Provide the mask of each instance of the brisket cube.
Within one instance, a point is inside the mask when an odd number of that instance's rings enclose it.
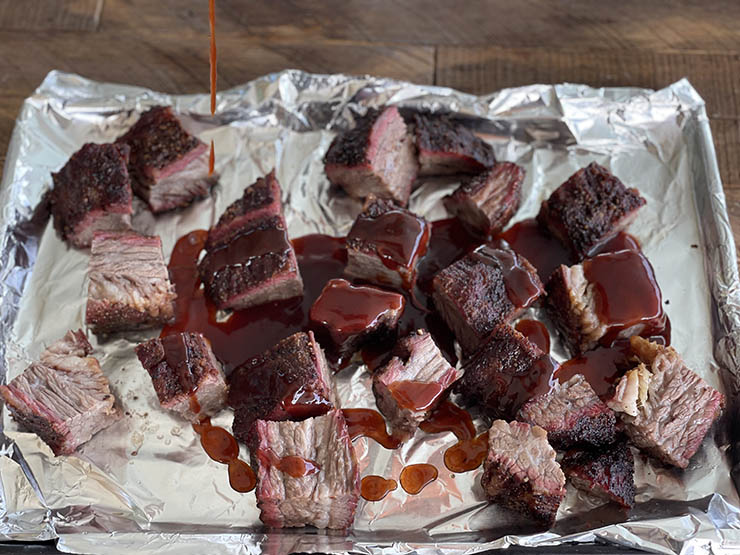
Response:
[[[78,447],[91,439],[93,435],[113,424],[121,418],[120,410],[115,406],[115,399],[109,388],[109,384],[96,359],[90,356],[92,348],[83,331],[68,331],[65,336],[48,347],[41,355],[39,361],[32,364],[6,385],[0,386],[0,392],[14,420],[25,430],[35,433],[58,455],[72,454]]]
[[[249,429],[256,420],[297,420],[323,414],[335,406],[335,398],[330,374],[323,351],[316,341],[312,332],[299,332],[281,341],[259,356],[255,357],[233,371],[229,380],[230,385],[228,402],[234,409],[233,433],[237,439],[247,442]]]
[[[521,198],[521,188],[525,173],[524,169],[514,163],[505,162],[495,164],[491,169],[464,179],[457,190],[443,200],[445,205],[450,212],[463,222],[466,226],[484,236],[493,236],[500,233],[518,209]]]
[[[474,134],[468,127],[452,119],[447,115],[439,115],[421,112],[414,115],[414,130],[420,168],[419,175],[423,176],[465,173],[476,174],[492,167],[496,163],[492,147]]]
[[[94,333],[106,333],[161,326],[174,320],[176,295],[164,261],[160,238],[141,235],[134,232],[96,232],[92,244],[88,270],[89,283],[86,313],[86,323]]]
[[[635,219],[637,212],[646,202],[636,189],[629,189],[615,176],[605,168],[594,162],[574,174],[557,189],[542,204],[537,219],[540,225],[561,241],[579,260],[592,256],[598,248],[624,229]]]
[[[666,463],[685,469],[691,457],[696,453],[714,421],[718,418],[725,403],[725,397],[687,367],[678,353],[671,347],[666,347],[634,335],[630,340],[631,350],[641,363],[617,382],[615,395],[607,404],[617,412],[632,443],[642,450]]]
[[[419,425],[443,399],[448,388],[458,379],[462,372],[452,367],[442,354],[429,333],[424,330],[417,330],[399,341],[393,351],[393,358],[373,375],[373,388],[378,408],[388,421],[394,437],[405,442],[412,437]]]
[[[362,279],[376,284],[408,289],[412,288],[416,279],[416,265],[427,250],[431,232],[430,225],[422,218],[405,209],[400,208],[391,201],[371,196],[367,200],[363,210],[354,223],[346,239],[348,263],[344,273],[349,277]]]
[[[485,461],[481,484],[486,495],[492,501],[526,516],[543,525],[550,527],[554,522],[559,506],[566,494],[564,474],[556,461],[556,452],[547,441],[547,433],[542,428],[525,423],[497,420],[492,423],[488,433],[489,450]]]
[[[131,150],[129,165],[134,192],[148,203],[152,212],[158,213],[190,205],[194,200],[206,197],[219,178],[216,174],[209,176],[209,150],[207,145],[187,131],[173,111],[171,107],[156,106],[143,113],[135,124],[123,135],[117,139],[116,143],[128,145]]]
[[[438,273],[433,280],[433,294],[434,304],[462,347],[465,353],[472,354],[481,344],[495,327],[516,317],[526,308],[532,305],[544,291],[536,270],[524,257],[514,252],[505,241],[497,241],[479,247],[469,254]]]
[[[418,168],[412,139],[408,133],[406,126],[396,107],[392,106],[381,109],[371,109],[359,120],[354,128],[338,135],[331,144],[324,158],[326,175],[331,183],[340,186],[352,197],[364,198],[373,193],[376,197],[391,199],[403,206],[407,205],[412,185],[416,177]]]
[[[650,263],[640,251],[623,251],[601,254],[574,266],[568,267],[561,265],[551,276],[547,285],[547,309],[563,338],[566,347],[574,354],[580,354],[599,345],[610,346],[618,339],[627,339],[633,335],[653,336],[666,333],[667,320],[663,307],[661,292]]]
[[[257,420],[250,434],[249,443],[253,466],[257,471],[258,484],[256,490],[257,504],[261,511],[260,518],[268,527],[279,528],[313,526],[317,528],[344,529],[352,526],[360,493],[359,468],[342,411],[334,409],[324,415],[311,418],[298,422]]]
[[[561,467],[569,481],[577,488],[593,494],[598,497],[617,503],[626,509],[630,509],[634,504],[635,493],[634,474],[634,459],[631,451],[625,440],[598,449],[572,450],[567,452],[561,462]]]
[[[336,353],[340,356],[350,356],[364,344],[374,340],[386,338],[395,333],[396,328],[405,306],[405,299],[401,294],[384,290],[370,286],[355,286],[343,279],[333,279],[328,282],[310,309],[310,322],[323,332],[329,339]]]
[[[478,406],[483,413],[495,418],[513,419],[521,405],[534,396],[549,392],[553,374],[556,368],[553,360],[514,328],[506,323],[495,327],[488,339],[475,354],[464,361],[463,365],[464,375],[455,387],[467,404]]]
[[[102,230],[128,230],[131,226],[132,204],[132,189],[127,166],[129,155],[129,148],[124,145],[87,143],[79,150],[73,154],[63,168],[52,174],[54,186],[50,194],[50,208],[54,221],[54,226],[64,240],[79,248],[89,247],[95,231]]]
[[[196,422],[203,416],[214,415],[223,409],[226,403],[227,387],[222,369],[213,352],[209,341],[202,334],[186,332],[153,339],[139,345],[135,349],[138,358],[149,374],[161,406],[178,414],[189,421]]]
[[[540,426],[547,431],[550,443],[557,449],[566,449],[577,444],[586,444],[601,446],[613,443],[616,435],[616,414],[600,400],[583,375],[577,374],[562,385],[556,382],[550,392],[530,399],[521,408],[517,416],[517,420]]]

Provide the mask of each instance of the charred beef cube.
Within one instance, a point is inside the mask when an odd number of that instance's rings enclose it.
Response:
[[[566,347],[574,354],[579,354],[595,347],[599,344],[609,347],[618,339],[626,339],[633,335],[659,335],[665,332],[667,321],[663,306],[661,292],[650,263],[640,251],[623,251],[601,254],[580,264],[569,267],[562,265],[551,276],[547,285],[547,309],[563,338]]]
[[[348,263],[344,273],[349,277],[362,279],[376,284],[408,289],[412,288],[416,279],[416,267],[419,260],[426,252],[430,238],[430,226],[424,219],[405,209],[400,208],[390,201],[370,196],[366,201],[363,212],[357,218],[346,239]]]
[[[273,170],[267,176],[258,178],[254,183],[245,188],[243,195],[226,208],[215,226],[209,230],[206,248],[211,249],[226,242],[234,235],[238,234],[249,222],[276,217],[283,218],[282,195],[282,190]]]
[[[210,342],[202,334],[186,332],[153,339],[139,345],[135,349],[139,361],[149,374],[161,406],[178,414],[189,421],[196,422],[203,416],[215,415],[225,407],[227,388],[222,368],[212,351]]]
[[[597,396],[582,374],[577,374],[563,384],[556,383],[548,394],[532,398],[523,405],[517,416],[517,420],[540,426],[547,431],[550,443],[557,449],[566,449],[577,444],[586,444],[601,446],[613,443],[616,436],[616,415]]]
[[[498,241],[478,247],[471,253],[446,268],[433,278],[433,294],[434,304],[462,347],[468,355],[473,353],[497,325],[509,321],[533,304],[544,291],[536,270],[524,257],[514,252],[505,241]]]
[[[448,388],[458,379],[462,372],[452,367],[442,354],[429,333],[424,330],[417,330],[399,341],[393,351],[393,358],[373,375],[373,388],[378,408],[388,420],[394,437],[404,441],[411,438],[420,424],[443,399]]]
[[[481,484],[486,495],[492,501],[531,518],[537,522],[550,527],[554,522],[558,508],[565,496],[565,477],[556,460],[556,452],[547,441],[547,433],[542,428],[519,422],[508,423],[502,420],[495,420],[488,432],[489,451],[485,461]]]
[[[69,332],[61,339],[49,346],[41,355],[39,361],[32,364],[6,385],[0,386],[0,392],[13,418],[23,429],[37,434],[58,455],[69,455],[96,434],[121,419],[121,413],[115,405],[115,399],[109,388],[109,384],[96,359],[90,356],[93,349],[82,330]]]
[[[498,163],[491,169],[463,180],[459,188],[444,200],[446,208],[468,227],[484,236],[492,236],[498,234],[506,225],[518,209],[521,198],[521,188],[525,174],[524,169],[512,162]]]
[[[341,356],[350,356],[359,348],[367,342],[388,337],[395,333],[396,327],[405,307],[405,298],[400,294],[369,286],[355,286],[343,279],[334,279],[329,281],[310,309],[310,319],[312,324],[323,331],[329,338],[336,352]]]
[[[335,398],[330,374],[323,351],[316,341],[312,332],[299,332],[281,341],[261,355],[250,360],[230,374],[229,405],[235,409],[233,431],[237,439],[246,442],[250,428],[256,420],[297,420],[324,414],[335,406]]]
[[[94,333],[106,333],[161,326],[174,320],[176,294],[170,280],[163,256],[160,238],[140,235],[134,232],[97,232],[93,239],[88,271],[89,283],[86,313],[86,323]]]
[[[631,350],[641,363],[622,377],[617,384],[614,396],[607,404],[617,412],[624,425],[627,434],[635,446],[666,463],[685,469],[691,457],[696,453],[714,421],[718,418],[725,403],[725,397],[687,367],[678,353],[671,347],[666,347],[634,335],[630,340]]]
[[[297,297],[303,294],[303,285],[293,247],[288,238],[286,222],[281,215],[268,218],[250,221],[223,241],[212,244],[199,264],[199,272],[206,292],[218,308],[239,310],[273,301]]]
[[[370,109],[366,115],[359,120],[354,128],[337,136],[331,144],[324,158],[326,175],[331,183],[340,186],[352,197],[363,198],[373,194],[381,198],[391,199],[403,206],[407,205],[412,186],[417,174],[417,164],[413,142],[395,105],[381,110]]]
[[[261,511],[260,518],[268,527],[279,528],[313,526],[317,528],[344,529],[352,526],[360,492],[359,468],[344,417],[340,410],[331,410],[328,414],[307,419],[300,422],[257,420],[250,434],[249,442],[253,465],[257,470],[258,484],[256,490],[257,504]]]
[[[634,504],[635,493],[634,474],[634,459],[630,449],[625,441],[621,441],[601,449],[573,450],[567,452],[561,462],[561,467],[569,481],[577,488],[595,495],[606,500],[616,502],[624,508],[629,510]]]
[[[469,128],[445,115],[438,115],[426,113],[419,113],[414,116],[415,138],[420,168],[419,175],[425,176],[464,173],[477,174],[491,167],[496,163],[492,147],[474,134]]]
[[[95,231],[102,230],[128,230],[131,226],[132,204],[132,189],[127,166],[129,155],[129,148],[123,145],[87,143],[73,155],[60,171],[52,174],[54,186],[50,194],[50,208],[54,221],[54,226],[64,240],[79,248],[89,247]]]
[[[456,386],[456,391],[460,393],[465,403],[478,406],[483,413],[496,418],[513,418],[524,402],[537,395],[543,394],[549,391],[553,373],[556,368],[554,361],[524,336],[508,324],[502,324],[495,328],[484,345],[471,357],[465,360],[463,364],[464,375]]]
[[[158,213],[190,205],[194,200],[206,197],[219,178],[216,174],[209,176],[209,153],[208,146],[186,130],[170,107],[157,106],[143,113],[135,124],[122,136],[117,139],[117,144],[127,144],[131,149],[129,168],[133,183],[134,192],[148,203],[152,212]]]
[[[646,202],[636,189],[629,189],[615,176],[605,168],[594,162],[574,174],[556,190],[542,204],[537,219],[540,224],[557,238],[580,260],[592,255],[605,243],[626,227],[635,219],[637,212]]]

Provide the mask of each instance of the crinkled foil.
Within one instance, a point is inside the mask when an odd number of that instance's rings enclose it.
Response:
[[[570,488],[551,532],[535,533],[521,520],[486,502],[478,482],[481,471],[453,475],[443,465],[442,454],[454,441],[452,434],[423,435],[392,452],[362,438],[355,443],[362,473],[397,478],[406,463],[430,462],[439,468],[440,478],[414,497],[399,488],[379,503],[360,502],[354,527],[348,534],[302,530],[266,531],[259,523],[254,494],[237,494],[229,486],[225,467],[207,458],[190,426],[159,408],[149,377],[133,355],[133,345],[155,333],[141,333],[93,346],[126,417],[91,440],[75,456],[55,457],[34,434],[22,433],[3,410],[0,536],[20,540],[57,538],[61,551],[108,553],[283,553],[293,551],[380,553],[474,552],[509,545],[548,546],[568,542],[603,542],[661,553],[720,553],[740,550],[740,504],[732,470],[738,431],[730,425],[736,412],[740,342],[740,307],[734,245],[703,100],[685,79],[659,92],[639,89],[595,89],[580,85],[527,86],[478,97],[447,89],[374,78],[284,71],[219,94],[216,117],[210,117],[208,95],[173,96],[129,86],[93,82],[75,75],[52,72],[23,106],[11,141],[0,192],[2,279],[0,297],[2,375],[7,381],[19,373],[51,342],[84,323],[87,252],[71,250],[57,237],[39,205],[51,176],[84,141],[103,142],[117,137],[151,104],[172,104],[204,142],[215,140],[221,183],[210,198],[185,210],[155,218],[137,203],[136,228],[161,235],[167,257],[178,237],[193,229],[207,228],[244,187],[275,167],[283,188],[291,237],[312,233],[345,234],[360,209],[359,202],[330,193],[321,160],[336,130],[347,128],[369,106],[389,104],[455,111],[494,146],[498,159],[516,162],[527,169],[523,203],[516,220],[533,216],[544,198],[574,171],[594,160],[608,167],[626,183],[639,189],[649,202],[631,227],[655,268],[673,327],[673,343],[689,364],[732,402],[685,472],[663,467],[641,456],[636,461],[637,504],[629,514]],[[367,373],[360,364],[337,375],[343,406],[374,406]],[[432,220],[447,217],[440,199],[457,184],[431,180],[413,193],[411,209]],[[226,411],[215,422],[230,428],[231,415]]]

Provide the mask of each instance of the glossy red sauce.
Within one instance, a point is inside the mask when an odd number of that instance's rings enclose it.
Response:
[[[562,264],[571,265],[575,262],[568,250],[558,240],[542,231],[534,218],[517,223],[497,237],[505,240],[519,254],[523,256],[537,269],[540,278],[544,284],[554,270]]]
[[[299,456],[291,455],[279,457],[269,449],[261,449],[257,452],[261,463],[266,466],[271,466],[285,473],[294,478],[299,478],[312,475],[319,472],[322,468],[316,462]]]
[[[213,175],[215,168],[215,144],[212,139],[210,143],[209,158],[209,166],[208,164],[209,169],[208,174],[209,176]]]
[[[400,475],[400,483],[402,488],[408,493],[414,495],[419,493],[429,484],[437,479],[438,475],[437,468],[430,464],[422,463],[409,465],[403,468]]]
[[[397,489],[397,482],[392,479],[386,479],[380,476],[374,475],[370,475],[362,478],[361,483],[361,495],[363,499],[374,502],[382,500],[389,493]]]
[[[472,439],[475,435],[476,430],[471,417],[468,412],[449,401],[445,400],[437,406],[428,419],[424,421],[420,424],[420,428],[427,433],[433,433],[452,432],[456,436],[458,440],[467,440]]]
[[[529,307],[543,292],[542,286],[521,263],[515,253],[505,248],[498,241],[481,246],[474,251],[474,256],[486,264],[498,266],[502,273],[507,295],[514,306],[521,308]]]
[[[444,391],[444,388],[439,384],[434,382],[430,383],[407,380],[392,382],[389,386],[389,391],[401,407],[413,411],[421,411],[429,409]]]
[[[382,416],[378,411],[372,409],[350,408],[348,409],[342,409],[343,414],[347,423],[349,435],[351,439],[363,436],[374,440],[387,449],[397,449],[401,444],[401,442],[387,433],[386,423]]]
[[[290,244],[286,230],[276,227],[270,227],[266,229],[255,228],[244,230],[226,244],[210,249],[204,261],[206,272],[216,274],[225,268],[232,266],[242,266],[249,263],[250,259],[274,252],[284,252],[290,250]]]
[[[515,328],[518,331],[545,353],[549,353],[551,341],[550,340],[550,336],[546,326],[543,323],[536,320],[528,319],[522,319],[516,323]]]
[[[444,455],[444,461],[447,468],[452,472],[459,473],[471,471],[476,469],[482,464],[486,457],[488,450],[488,432],[486,431],[472,439],[461,440],[451,447],[447,449]]]
[[[635,365],[629,361],[630,350],[628,341],[619,341],[612,347],[599,347],[567,361],[562,364],[555,374],[560,383],[564,383],[576,374],[583,374],[598,396],[605,397],[609,395],[612,387],[619,378],[629,369]]]
[[[203,417],[198,423],[193,424],[193,428],[199,435],[201,439],[201,444],[208,456],[217,462],[228,465],[229,479],[231,487],[236,491],[243,493],[251,491],[256,485],[256,475],[250,466],[239,458],[239,448],[236,440],[231,433],[220,427],[213,426],[209,418]]]

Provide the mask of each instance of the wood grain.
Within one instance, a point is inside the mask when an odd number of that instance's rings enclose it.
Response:
[[[74,31],[92,31],[96,29],[99,23],[104,0],[66,0],[60,1],[38,0],[0,0],[0,30],[16,30],[39,31],[57,30]]]

